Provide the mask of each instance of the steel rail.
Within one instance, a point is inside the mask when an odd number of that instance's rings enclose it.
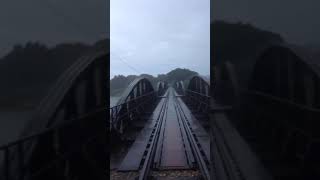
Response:
[[[161,130],[162,123],[163,121],[167,106],[168,106],[168,98],[166,98],[164,103],[161,108],[161,110],[156,123],[155,124],[152,132],[153,132],[151,136],[150,137],[149,142],[151,140],[149,148],[147,145],[148,151],[146,157],[144,160],[141,171],[140,170],[138,180],[147,180],[150,170],[150,168],[153,163],[154,156],[156,151],[157,145]],[[169,93],[169,91],[167,95],[168,97]]]
[[[163,122],[162,123],[160,129],[159,138],[156,149],[155,156],[153,160],[154,168],[158,168],[160,167],[162,154],[163,144],[165,132],[165,127],[164,127],[166,123],[167,119],[168,118],[164,118]],[[165,111],[163,115],[163,117],[167,117],[167,112],[169,111]],[[166,108],[167,110],[168,108],[168,104]]]
[[[182,139],[183,144],[184,144],[187,160],[191,168],[195,168],[195,167],[197,164],[193,154],[192,149],[190,143],[187,143],[190,141],[187,135],[187,133],[183,124],[182,123],[182,118],[183,118],[179,112],[177,105],[175,103],[175,111],[176,111],[179,124],[179,128],[181,133]]]
[[[176,101],[177,106],[179,111],[178,111],[181,117],[185,117],[183,118],[182,119],[183,127],[185,128],[191,147],[194,153],[194,157],[196,157],[199,168],[205,180],[210,180],[210,173],[209,168],[210,164],[208,163],[209,161],[205,159],[203,154],[202,154],[198,144],[195,138],[195,134],[193,133],[187,118],[180,104]]]

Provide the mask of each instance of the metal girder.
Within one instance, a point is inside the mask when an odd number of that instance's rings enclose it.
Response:
[[[157,89],[156,89],[158,96],[162,96],[166,91],[168,87],[168,86],[167,82],[163,81],[159,81],[157,84]]]
[[[185,93],[185,89],[183,81],[179,81],[175,83],[175,87],[174,87],[177,93],[181,95],[184,95]]]
[[[210,105],[210,84],[209,80],[197,75],[190,78],[188,85],[188,88],[186,89],[184,94],[185,96],[184,101],[189,105],[190,109],[196,109],[196,111],[204,114],[204,116],[208,112]]]
[[[320,137],[318,131],[320,125],[318,122],[320,115],[320,69],[319,56],[304,48],[282,44],[283,45],[273,45],[264,49],[257,58],[253,71],[249,80],[249,86],[244,95],[244,102],[247,106],[243,106],[241,110],[246,113],[241,123],[244,129],[243,131],[249,132],[258,140],[263,140],[260,147],[265,146],[272,153],[277,153],[286,154],[286,158],[297,158],[299,163],[303,164],[304,168],[297,168],[297,173],[305,173],[303,169],[308,169],[311,173],[315,167],[312,165],[320,162],[309,158],[317,156],[315,149],[320,145],[319,141]],[[272,142],[272,148],[268,146],[268,142]],[[301,151],[301,149],[309,149],[306,151]]]
[[[80,161],[76,164],[72,159],[77,158],[78,155],[84,153],[83,149],[85,149],[88,156],[92,156],[87,150],[94,148],[104,150],[102,146],[94,146],[101,143],[98,139],[102,137],[105,130],[106,122],[104,118],[106,113],[107,90],[105,84],[107,80],[107,61],[109,54],[104,51],[92,51],[74,62],[60,77],[48,93],[35,110],[34,114],[31,118],[26,120],[26,124],[22,131],[19,139],[9,143],[0,147],[0,151],[4,151],[6,155],[5,157],[8,161],[1,165],[0,179],[42,179],[45,177],[52,177],[62,176],[65,172],[64,166],[67,160],[75,171],[77,168],[78,170],[91,163],[98,163],[99,159],[92,158],[90,163],[86,162]],[[96,178],[106,177],[105,172],[96,172]],[[85,178],[85,175],[79,173],[77,177]],[[69,170],[69,174],[76,174],[73,170]],[[87,175],[91,172],[88,165]],[[89,148],[88,142],[92,143]]]
[[[110,130],[115,131],[121,134],[123,133],[125,129],[129,122],[134,120],[143,113],[144,113],[147,108],[152,107],[151,105],[156,101],[157,93],[154,89],[150,81],[145,78],[141,77],[132,81],[123,93],[116,106],[110,108]]]

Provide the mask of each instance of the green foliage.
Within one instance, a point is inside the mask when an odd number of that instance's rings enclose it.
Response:
[[[110,81],[110,96],[120,96],[121,94],[131,82],[135,79],[139,77],[144,77],[150,80],[150,81],[156,90],[156,86],[157,82],[161,81],[165,81],[169,83],[173,83],[177,81],[185,81],[189,79],[193,76],[198,74],[199,73],[186,69],[184,69],[178,68],[171,71],[166,74],[160,74],[156,77],[153,76],[148,74],[142,74],[138,76],[134,75],[125,76],[121,75],[114,76]]]
[[[34,104],[44,97],[49,89],[69,66],[76,61],[83,54],[96,48],[102,48],[107,39],[102,41],[98,42],[93,46],[79,43],[69,43],[59,44],[51,48],[50,48],[45,45],[38,42],[28,42],[25,44],[16,44],[9,53],[0,59],[0,81],[3,85],[0,90],[2,96],[0,99],[0,107],[19,106],[24,103],[29,104]]]
[[[182,81],[187,80],[193,76],[198,74],[197,72],[191,71],[187,69],[184,69],[178,68],[174,70],[173,70],[168,73],[167,72],[166,78],[165,80],[169,83],[173,83],[177,81]]]

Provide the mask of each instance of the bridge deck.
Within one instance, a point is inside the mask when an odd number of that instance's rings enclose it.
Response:
[[[144,155],[144,152],[146,147],[148,143],[149,138],[152,132],[152,130],[161,110],[161,108],[165,102],[165,98],[161,98],[160,102],[159,103],[156,107],[155,109],[148,119],[144,127],[139,134],[135,140],[129,151],[120,165],[118,169],[118,171],[138,171],[139,169],[140,163]]]
[[[188,119],[193,130],[193,131],[197,137],[198,140],[205,153],[207,158],[210,159],[210,137],[208,133],[203,127],[198,120],[194,117],[192,113],[185,103],[183,102],[181,98],[177,98],[178,103],[181,105],[183,111],[186,116],[187,120]]]
[[[178,116],[175,107],[174,95],[174,91],[171,87],[169,90],[168,108],[164,127],[164,137],[163,141],[162,152],[161,167],[164,167],[168,169],[171,168],[175,169],[176,168],[188,168],[188,164],[186,158],[185,150],[180,127],[178,120]]]
[[[185,169],[192,168],[190,162],[190,148],[183,142],[186,138],[182,126],[176,107],[178,105],[180,106],[185,116],[189,121],[190,125],[198,139],[201,146],[203,147],[205,155],[210,159],[210,139],[208,134],[192,114],[192,113],[173,88],[169,88],[165,95],[161,99],[159,103],[142,130],[138,136],[119,167],[117,171],[137,171],[140,169],[140,165],[146,153],[144,153],[149,142],[149,139],[152,134],[152,130],[163,106],[167,104],[167,108],[163,108],[166,112],[164,116],[164,122],[162,126],[161,139],[158,145],[158,149],[160,156],[158,169]]]

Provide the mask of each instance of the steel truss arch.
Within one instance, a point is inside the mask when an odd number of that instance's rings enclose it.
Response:
[[[206,116],[208,116],[208,112],[210,107],[210,80],[198,75],[197,75],[190,78],[187,89],[185,91],[185,95],[184,93],[186,103],[189,104],[189,107],[196,110],[196,112],[201,113]]]
[[[5,154],[10,161],[10,167],[7,163],[2,165],[8,170],[5,174],[12,179],[15,176],[23,177],[23,179],[35,178],[42,179],[49,176],[54,177],[58,172],[62,175],[64,171],[58,171],[57,166],[63,167],[65,160],[58,158],[59,154],[66,154],[65,158],[69,160],[72,167],[81,171],[80,166],[87,164],[88,171],[91,163],[101,163],[104,158],[95,158],[93,154],[88,153],[88,158],[90,155],[91,162],[84,160],[75,163],[72,159],[77,158],[76,155],[71,158],[69,152],[75,152],[82,155],[83,150],[90,151],[94,149],[98,150],[96,155],[103,157],[103,153],[99,154],[98,152],[103,152],[104,148],[99,138],[101,139],[105,131],[106,122],[105,118],[106,112],[107,90],[106,84],[107,80],[107,60],[110,54],[103,51],[92,51],[74,62],[58,79],[46,96],[42,100],[39,105],[34,111],[34,115],[27,121],[20,135],[20,139],[16,141],[0,147],[0,151],[11,152]],[[106,177],[106,173],[97,171],[92,175],[98,178]],[[19,169],[22,167],[28,167],[28,171]],[[54,161],[55,167],[48,168]],[[79,177],[86,177],[78,172]],[[89,170],[87,174],[91,174]]]
[[[110,129],[119,133],[122,134],[130,122],[138,118],[141,114],[145,112],[148,107],[152,107],[151,104],[156,101],[157,93],[154,89],[151,83],[147,78],[139,77],[131,82],[123,93],[116,106],[110,108]]]
[[[164,81],[159,81],[157,84],[157,89],[156,89],[158,96],[162,96],[164,94],[168,87],[168,84]]]
[[[183,81],[178,81],[175,83],[175,87],[174,87],[177,93],[181,95],[184,95],[185,93],[185,87]]]
[[[287,45],[273,45],[263,50],[257,59],[251,77],[248,88],[248,98],[246,103],[249,109],[246,118],[249,120],[241,122],[246,125],[246,131],[252,131],[256,137],[275,143],[272,151],[280,152],[283,154],[289,154],[290,158],[305,157],[298,161],[312,169],[314,162],[309,158],[317,157],[316,150],[319,145],[317,141],[319,137],[318,131],[320,126],[319,120],[320,114],[320,69],[319,56],[303,48],[295,47]],[[299,151],[299,149],[308,149],[308,151]]]

